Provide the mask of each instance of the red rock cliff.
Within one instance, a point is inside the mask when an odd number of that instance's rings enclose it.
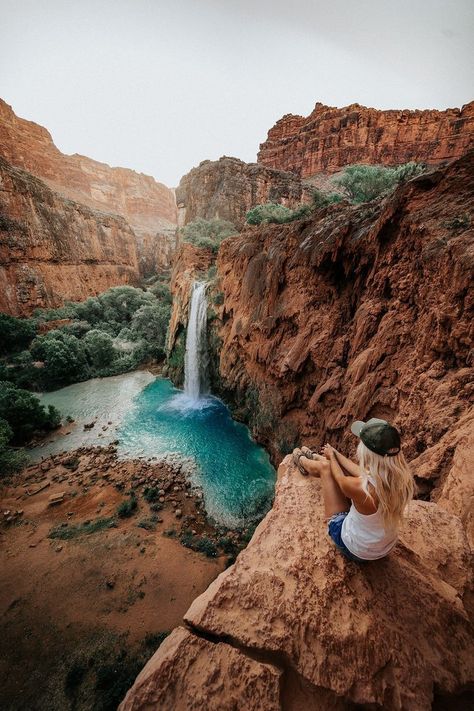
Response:
[[[173,191],[149,176],[124,168],[114,168],[81,155],[65,155],[56,148],[48,131],[36,123],[17,117],[10,106],[0,99],[0,155],[13,165],[24,169],[43,180],[54,190],[71,199],[84,204],[94,209],[123,216],[136,233],[139,252],[143,252],[143,262],[149,269],[151,254],[156,260],[154,267],[169,264],[170,246],[173,247],[176,222],[176,207]],[[150,245],[150,239],[158,242],[159,248]]]
[[[206,219],[218,218],[230,221],[239,229],[244,225],[246,212],[256,205],[267,202],[276,202],[292,207],[305,200],[306,196],[300,181],[294,174],[278,170],[269,169],[255,163],[249,164],[235,158],[223,157],[216,161],[204,161],[182,178],[176,192],[180,226],[186,224],[200,217]]]
[[[474,133],[474,101],[459,109],[413,111],[405,110],[380,111],[355,104],[340,109],[317,103],[312,113],[307,117],[286,115],[271,128],[265,142],[261,144],[257,162],[268,167],[293,172],[304,178],[319,173],[334,173],[346,165],[359,163],[395,165],[411,161],[416,161],[434,164],[460,157],[473,145]]]
[[[56,307],[68,300],[81,300],[119,284],[134,283],[138,277],[137,253],[134,233],[124,218],[95,210],[68,199],[51,190],[45,183],[27,172],[13,167],[0,157],[0,310],[17,316],[28,316],[36,307]]]

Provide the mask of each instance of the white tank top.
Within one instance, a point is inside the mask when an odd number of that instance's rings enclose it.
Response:
[[[395,545],[397,541],[397,532],[385,530],[382,514],[379,509],[375,514],[368,515],[360,513],[352,503],[348,514],[343,521],[341,532],[341,537],[343,542],[352,554],[362,559],[369,560],[374,560],[386,556]],[[374,484],[373,480],[369,476],[369,481]]]

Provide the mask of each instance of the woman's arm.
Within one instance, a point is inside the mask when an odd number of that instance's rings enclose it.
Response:
[[[337,460],[340,466],[351,476],[357,477],[361,476],[360,468],[358,465],[335,449],[333,449]]]
[[[356,475],[351,475],[351,477],[346,477],[336,456],[336,451],[327,444],[324,449],[328,456],[332,475],[335,480],[342,491],[347,497],[352,499],[359,494],[361,478],[358,475],[357,479],[353,478]]]

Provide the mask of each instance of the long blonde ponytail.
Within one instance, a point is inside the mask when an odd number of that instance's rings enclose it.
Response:
[[[369,475],[372,479],[379,502],[379,509],[387,529],[397,529],[404,515],[406,507],[414,495],[414,481],[405,458],[401,450],[396,456],[381,456],[371,451],[360,441],[357,450],[364,490],[368,493]]]

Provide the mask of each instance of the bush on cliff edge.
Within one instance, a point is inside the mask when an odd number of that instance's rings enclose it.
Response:
[[[426,169],[423,165],[412,162],[393,168],[377,165],[354,165],[346,167],[342,176],[333,182],[344,189],[352,202],[357,203],[368,202],[385,193],[391,192],[397,185],[421,174]]]
[[[181,229],[180,233],[184,242],[188,242],[202,248],[209,248],[216,253],[220,244],[224,239],[238,233],[238,231],[232,222],[216,218],[209,220],[198,218]]]

